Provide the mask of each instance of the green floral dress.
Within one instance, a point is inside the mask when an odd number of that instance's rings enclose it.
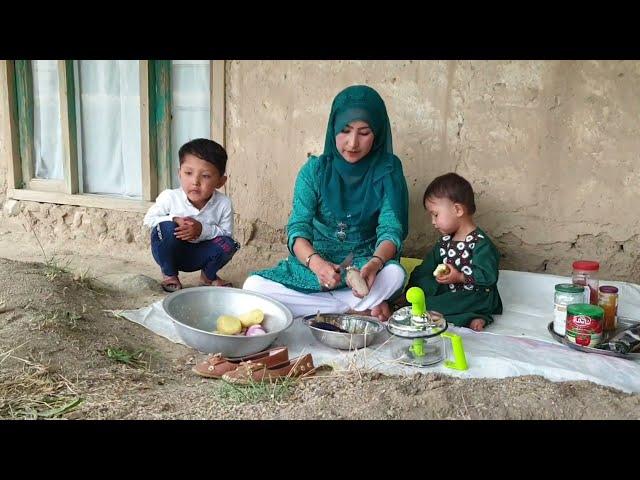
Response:
[[[322,196],[320,190],[324,173],[323,159],[312,155],[300,171],[294,189],[292,210],[287,227],[288,235],[288,245],[291,255],[272,268],[253,273],[279,283],[294,290],[306,293],[322,292],[317,276],[294,256],[292,250],[295,240],[299,237],[309,240],[317,252],[326,260],[339,264],[352,250],[354,253],[354,265],[360,269],[370,259],[378,245],[385,240],[393,242],[397,250],[396,259],[388,262],[398,264],[404,236],[402,222],[395,213],[386,194],[382,193],[382,200],[379,210],[359,224],[349,223],[349,219],[339,220],[332,214]],[[338,288],[346,287],[344,271],[341,284]]]

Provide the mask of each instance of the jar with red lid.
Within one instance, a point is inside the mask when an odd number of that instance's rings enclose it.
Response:
[[[589,304],[598,305],[599,291],[599,281],[597,277],[599,270],[599,262],[582,260],[573,262],[573,266],[572,283],[585,286],[589,288]]]

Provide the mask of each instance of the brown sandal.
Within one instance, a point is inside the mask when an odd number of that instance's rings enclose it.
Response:
[[[253,383],[268,382],[274,382],[279,378],[292,378],[296,377],[300,378],[314,374],[316,369],[313,364],[313,360],[311,354],[307,354],[270,367],[260,362],[242,362],[238,368],[232,371],[226,373],[222,376],[223,380],[231,383],[244,385]]]
[[[209,378],[221,378],[224,374],[234,371],[240,366],[242,362],[257,362],[269,366],[282,364],[288,361],[288,351],[287,347],[276,347],[268,350],[236,359],[229,359],[222,356],[222,354],[218,353],[209,357],[204,361],[196,365],[192,369],[193,372],[201,376]]]
[[[183,288],[181,283],[178,278],[174,277],[165,279],[161,282],[161,286],[163,290],[169,293],[172,293]]]

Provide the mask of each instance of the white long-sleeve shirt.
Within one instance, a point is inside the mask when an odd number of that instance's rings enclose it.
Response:
[[[225,195],[215,190],[211,198],[200,211],[189,201],[185,192],[180,188],[163,190],[158,196],[154,205],[150,207],[143,220],[143,225],[153,228],[160,223],[166,221],[172,221],[174,217],[191,217],[202,224],[202,233],[198,238],[191,241],[194,243],[212,239],[219,236],[233,236],[233,210],[231,200]]]

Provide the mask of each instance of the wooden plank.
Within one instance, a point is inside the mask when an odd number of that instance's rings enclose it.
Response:
[[[8,146],[5,164],[7,167],[7,188],[23,188],[22,172],[19,143],[19,131],[16,98],[15,81],[15,73],[14,62],[10,60],[0,60],[0,90],[4,93],[2,105],[0,106],[7,114],[7,122],[4,126],[0,126],[0,131],[3,131],[3,137]]]
[[[78,179],[77,131],[75,97],[75,82],[73,64],[73,60],[59,60],[58,62],[61,126],[64,158],[63,159],[64,187],[64,192],[71,194],[79,192]]]
[[[33,84],[31,60],[15,60],[16,84],[16,99],[18,123],[20,152],[23,182],[27,184],[34,176],[34,125]]]
[[[48,192],[32,190],[8,189],[7,194],[8,198],[19,200],[79,206],[94,208],[135,212],[140,213],[145,213],[153,203],[145,201],[125,199],[103,195],[83,194],[69,194],[61,192]]]
[[[156,163],[152,160],[150,143],[152,137],[150,133],[150,114],[149,107],[151,98],[149,86],[150,62],[146,60],[140,60],[140,97],[141,127],[142,187],[143,199],[149,201],[154,201],[158,193],[158,183]]]
[[[27,185],[27,189],[49,192],[61,192],[66,193],[66,180],[48,179],[34,178],[29,181]]]
[[[211,139],[225,147],[225,60],[212,60],[210,69],[211,75]]]
[[[157,173],[158,189],[160,191],[171,187],[171,74],[171,60],[155,60],[153,70],[153,78],[150,78],[150,88],[153,92],[152,98],[153,102],[149,110],[154,113],[150,116],[151,128],[155,135],[155,159]]]

